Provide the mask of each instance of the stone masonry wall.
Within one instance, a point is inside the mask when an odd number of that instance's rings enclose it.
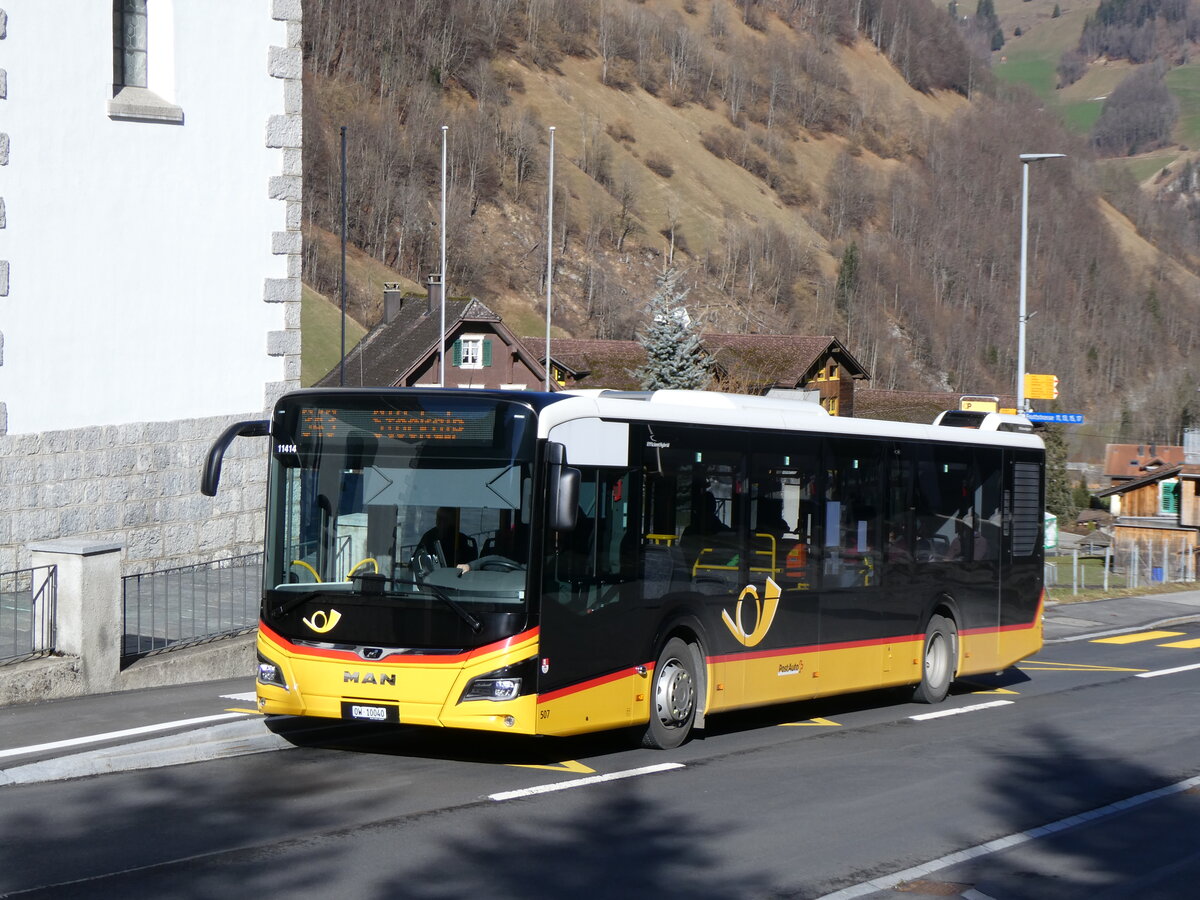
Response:
[[[30,566],[28,543],[65,537],[120,541],[124,546],[122,574],[131,575],[260,551],[263,547],[267,438],[237,438],[226,451],[219,494],[211,499],[199,493],[201,467],[212,442],[228,424],[246,416],[225,416],[213,418],[107,426],[32,434],[0,436],[0,573]]]

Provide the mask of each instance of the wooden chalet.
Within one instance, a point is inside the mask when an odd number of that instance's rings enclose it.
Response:
[[[1126,480],[1098,492],[1097,497],[1110,499],[1110,511],[1115,517],[1113,528],[1113,548],[1121,565],[1127,565],[1134,552],[1144,568],[1148,558],[1151,571],[1156,569],[1166,577],[1173,577],[1174,572],[1195,572],[1197,552],[1200,545],[1200,464],[1182,464],[1155,466],[1152,471],[1132,480]]]
[[[504,325],[500,317],[475,297],[450,297],[446,299],[444,344],[439,340],[441,321],[440,283],[430,282],[427,295],[402,294],[398,289],[384,289],[384,318],[347,354],[344,365],[346,386],[401,387],[438,384],[440,367],[439,347],[445,347],[445,387],[508,389],[539,389],[544,386],[545,372],[539,359]],[[337,386],[342,382],[340,365],[319,381],[316,386]]]
[[[740,335],[708,333],[701,335],[701,345],[713,362],[714,389],[762,395],[772,391],[798,391],[821,403],[832,415],[853,416],[855,383],[869,379],[869,374],[836,338],[780,335]],[[638,341],[552,339],[550,348],[552,379],[557,388],[602,388],[637,391],[642,388],[635,372],[646,363],[646,352]],[[534,338],[523,339],[540,360],[545,356],[544,346]]]

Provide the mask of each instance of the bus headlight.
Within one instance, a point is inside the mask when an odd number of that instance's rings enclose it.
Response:
[[[499,701],[507,701],[532,692],[535,684],[535,660],[531,658],[514,665],[479,676],[471,680],[463,692],[459,702],[480,700]]]
[[[288,689],[281,667],[260,653],[256,656],[258,660],[257,671],[257,679],[259,683],[277,686]]]
[[[521,678],[497,678],[491,679],[481,678],[473,680],[464,693],[462,701],[479,700],[504,701],[513,699],[520,695]]]

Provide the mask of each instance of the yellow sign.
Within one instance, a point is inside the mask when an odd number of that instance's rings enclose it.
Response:
[[[1059,395],[1058,385],[1059,381],[1058,376],[1046,374],[1035,374],[1025,373],[1025,394],[1028,399],[1056,399]]]
[[[998,401],[994,398],[964,397],[960,399],[960,410],[965,411],[977,411],[994,413],[998,411]]]

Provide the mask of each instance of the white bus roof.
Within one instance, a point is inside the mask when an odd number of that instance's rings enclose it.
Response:
[[[542,408],[540,415],[539,436],[546,437],[553,426],[576,419],[593,417],[612,420],[688,423],[734,428],[755,428],[837,435],[887,437],[914,440],[981,444],[1042,449],[1043,443],[1037,435],[1005,429],[972,428],[831,416],[819,404],[809,401],[705,391],[667,390],[641,392],[588,390],[563,392],[571,396]],[[1028,425],[1026,418],[988,413],[1001,419],[1018,419]]]

